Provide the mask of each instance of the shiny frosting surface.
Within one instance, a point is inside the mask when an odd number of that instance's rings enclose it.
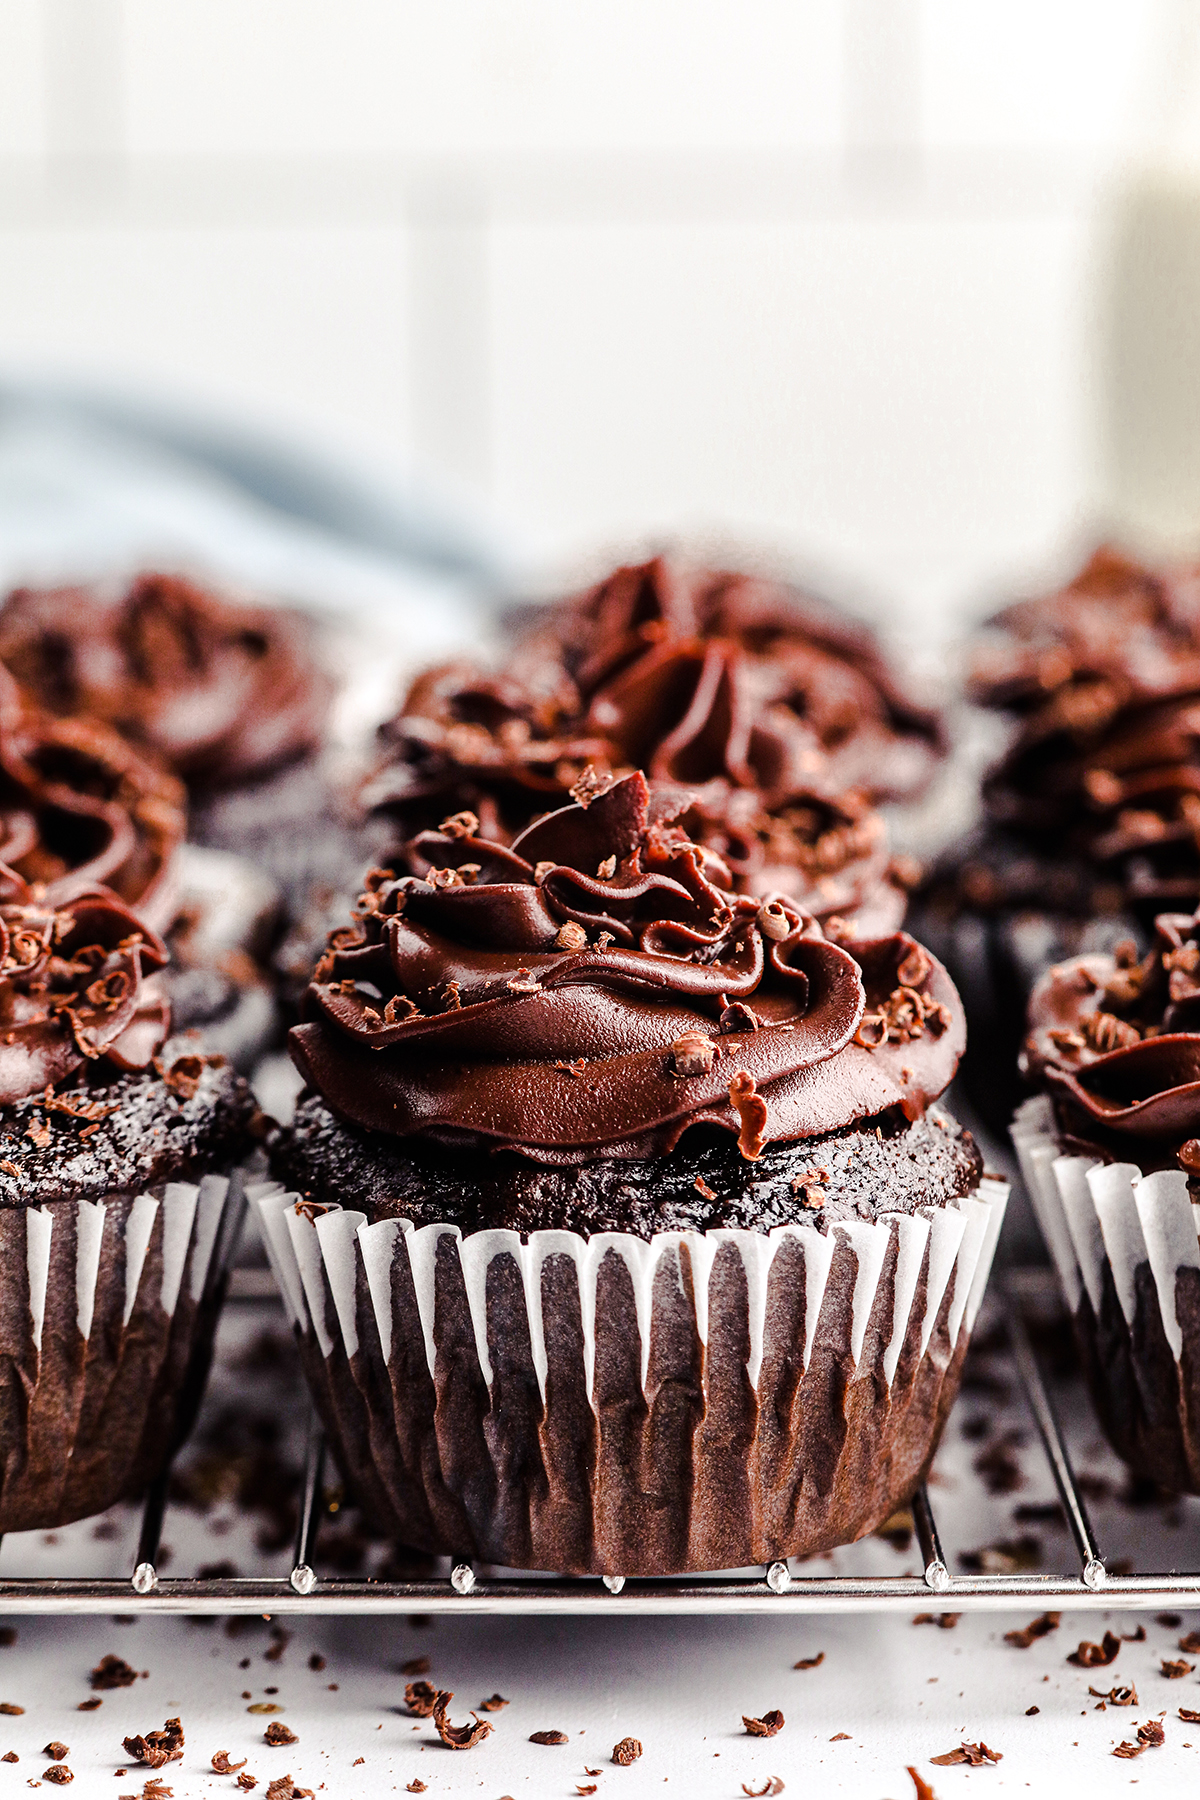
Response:
[[[305,1021],[291,1032],[292,1055],[306,1079],[341,1117],[372,1132],[518,1151],[537,1162],[567,1163],[668,1152],[691,1125],[704,1122],[736,1134],[744,1156],[755,1160],[765,1145],[829,1132],[895,1107],[913,1119],[948,1085],[962,1050],[965,1032],[959,999],[941,967],[906,934],[834,942],[790,902],[734,894],[722,862],[675,823],[679,808],[635,774],[608,784],[593,775],[579,784],[577,801],[534,822],[506,846],[483,837],[474,814],[459,814],[410,843],[406,876],[375,872],[359,904],[359,923],[333,935],[306,996]]]
[[[1154,946],[1140,959],[1132,940],[1117,946],[1113,954],[1091,953],[1053,966],[1040,978],[1031,994],[1023,1062],[1027,1075],[1043,1084],[1059,1102],[1063,1117],[1085,1136],[1089,1130],[1131,1140],[1130,1156],[1142,1156],[1135,1140],[1157,1140],[1160,1156],[1200,1136],[1200,914],[1161,914],[1156,918]],[[1191,1174],[1200,1174],[1200,1142],[1190,1163],[1182,1159]]]
[[[115,895],[100,886],[84,890],[56,905],[0,864],[0,1103],[9,1104],[59,1085],[88,1069],[127,1071],[147,1067],[167,1038],[170,1013],[152,977],[167,962],[164,946]],[[89,1118],[87,1099],[69,1098],[53,1103]]]
[[[85,887],[102,882],[157,930],[168,925],[175,900],[173,859],[186,830],[183,790],[175,778],[148,762],[110,727],[89,718],[54,718],[23,695],[7,672],[0,668],[0,863],[40,890],[52,906]]]
[[[383,737],[393,753],[367,789],[366,802],[411,829],[457,806],[476,811],[487,834],[507,841],[539,813],[563,802],[588,765],[608,775],[641,768],[656,787],[692,792],[686,828],[725,860],[737,890],[758,896],[779,889],[819,917],[856,913],[870,929],[892,929],[904,915],[905,897],[891,870],[884,826],[872,802],[918,791],[943,748],[940,721],[902,692],[865,629],[848,624],[777,584],[742,575],[693,569],[662,559],[617,571],[603,584],[549,614],[496,675],[459,663],[421,676]]]
[[[106,721],[131,740],[153,750],[184,779],[195,785],[227,785],[269,772],[320,745],[335,687],[321,664],[312,621],[295,611],[244,604],[221,596],[177,575],[146,573],[120,589],[19,589],[0,608],[0,659],[44,707],[59,715],[85,714]]]

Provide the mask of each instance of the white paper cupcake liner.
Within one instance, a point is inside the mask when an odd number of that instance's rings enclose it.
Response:
[[[1144,1175],[1137,1165],[1063,1153],[1049,1100],[1040,1096],[1025,1102],[1014,1117],[1012,1134],[1026,1186],[1067,1300],[1093,1398],[1112,1445],[1134,1470],[1173,1488],[1200,1492],[1200,1209],[1192,1202],[1184,1173],[1174,1169]]]
[[[244,1212],[244,1174],[206,1174],[198,1184],[171,1181],[155,1193],[110,1195],[101,1201],[64,1201],[0,1210],[0,1471],[0,1532],[50,1527],[103,1510],[118,1499],[136,1493],[162,1469],[191,1422],[207,1368],[224,1273]]]
[[[518,1567],[619,1575],[729,1568],[812,1553],[869,1532],[907,1498],[929,1462],[952,1398],[1003,1218],[1007,1186],[986,1178],[973,1196],[918,1212],[835,1225],[824,1235],[813,1226],[661,1233],[648,1241],[621,1233],[479,1231],[465,1238],[456,1227],[312,1206],[268,1182],[248,1189],[318,1406],[349,1483],[406,1544]]]

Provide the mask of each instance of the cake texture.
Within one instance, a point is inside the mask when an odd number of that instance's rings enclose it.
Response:
[[[240,1164],[252,1147],[253,1099],[233,1070],[167,1038],[168,1010],[159,984],[165,947],[112,892],[98,886],[54,901],[0,865],[0,1320],[11,1377],[0,1396],[0,1532],[55,1527],[136,1493],[163,1469],[191,1421],[207,1368],[226,1261],[242,1210]]]
[[[942,968],[906,934],[834,940],[788,900],[734,893],[720,859],[681,828],[690,798],[651,786],[640,772],[610,782],[592,773],[571,803],[499,844],[463,811],[408,844],[405,875],[372,871],[352,925],[336,933],[315,971],[291,1050],[311,1090],[271,1150],[278,1188],[256,1202],[317,1402],[348,1480],[404,1542],[508,1565],[615,1574],[683,1572],[810,1554],[868,1532],[907,1497],[927,1466],[954,1392],[1003,1209],[1004,1187],[984,1177],[972,1140],[935,1107],[962,1053],[962,1008]]]
[[[322,661],[315,623],[300,612],[231,599],[178,575],[149,572],[128,582],[87,588],[17,589],[0,608],[0,660],[45,709],[71,719],[83,715],[106,723],[164,763],[196,790],[240,785],[315,751],[322,743],[335,686]]]
[[[1023,1066],[1041,1093],[1019,1110],[1013,1130],[1027,1184],[1062,1282],[1093,1398],[1110,1442],[1135,1472],[1177,1490],[1200,1492],[1200,1266],[1195,1204],[1200,1198],[1200,914],[1159,914],[1152,946],[1143,957],[1131,939],[1110,953],[1080,956],[1046,970],[1031,995]]]
[[[903,918],[906,892],[875,803],[920,792],[945,749],[938,715],[904,691],[867,631],[780,584],[661,559],[619,570],[597,587],[542,614],[498,672],[456,663],[419,676],[396,719],[382,730],[386,758],[365,791],[367,806],[394,825],[393,848],[456,810],[474,810],[487,837],[506,843],[541,813],[563,804],[589,767],[607,777],[642,768],[656,789],[690,793],[689,834],[721,858],[736,889],[759,896],[780,890],[817,917],[854,916],[866,932],[892,930]]]

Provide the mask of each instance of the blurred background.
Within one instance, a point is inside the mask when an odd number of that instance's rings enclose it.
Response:
[[[1144,438],[1147,371],[1129,362],[1158,301],[1137,285],[1153,255],[1129,199],[1146,168],[1186,156],[1195,77],[1193,5],[1137,0],[773,0],[237,0],[0,0],[0,571],[6,578],[103,558],[114,503],[167,553],[203,534],[171,485],[186,465],[212,475],[207,504],[267,506],[315,521],[306,552],[267,553],[246,512],[237,566],[304,588],[312,557],[327,559],[319,585],[394,593],[388,569],[404,558],[473,580],[499,568],[510,581],[679,534],[744,545],[840,572],[886,616],[934,624],[1069,555],[1102,517],[1139,512],[1126,449]],[[1167,360],[1166,407],[1190,399],[1181,367]],[[1166,312],[1189,313],[1172,278]]]

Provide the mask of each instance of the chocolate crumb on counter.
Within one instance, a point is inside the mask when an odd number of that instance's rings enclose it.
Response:
[[[1110,1691],[1104,1692],[1089,1686],[1089,1695],[1098,1699],[1102,1705],[1095,1710],[1099,1710],[1105,1706],[1122,1707],[1130,1707],[1139,1705],[1136,1687],[1132,1685],[1115,1685]]]
[[[313,1790],[295,1785],[292,1775],[288,1774],[271,1781],[266,1790],[267,1800],[314,1800]]]
[[[73,1781],[74,1777],[73,1773],[65,1763],[55,1762],[43,1771],[43,1780],[56,1785],[65,1785]]]
[[[441,1691],[437,1694],[433,1712],[434,1725],[443,1743],[453,1750],[468,1750],[474,1748],[493,1732],[491,1724],[472,1713],[472,1723],[461,1726],[453,1726],[448,1720],[448,1707],[453,1696],[451,1691]]]
[[[25,1708],[19,1705],[12,1703],[4,1702],[0,1704],[0,1715],[9,1716],[19,1716],[24,1714]]]
[[[1009,1631],[1004,1634],[1004,1642],[1014,1647],[1028,1649],[1034,1642],[1059,1628],[1061,1615],[1057,1612],[1046,1612],[1036,1618],[1026,1627]]]
[[[1106,1630],[1102,1642],[1098,1644],[1085,1640],[1080,1642],[1076,1651],[1068,1654],[1067,1661],[1077,1666],[1084,1667],[1106,1666],[1114,1661],[1120,1650],[1121,1639],[1111,1631]]]
[[[830,1738],[829,1742],[847,1741],[851,1741],[851,1734],[840,1732]]]
[[[949,1752],[929,1758],[932,1764],[939,1766],[953,1766],[961,1764],[973,1767],[996,1764],[1002,1759],[1002,1753],[995,1751],[981,1741],[977,1743],[964,1742]]]
[[[529,1742],[544,1746],[558,1746],[567,1744],[569,1740],[568,1735],[560,1730],[537,1731],[530,1735]]]
[[[103,1704],[102,1700],[97,1694],[86,1699],[78,1704],[76,1710],[83,1711],[92,1711],[97,1709]]]
[[[112,1653],[103,1655],[98,1664],[90,1673],[89,1679],[92,1690],[109,1690],[127,1687],[133,1684],[138,1678],[137,1673],[124,1659]]]
[[[1168,1679],[1180,1679],[1193,1672],[1194,1664],[1182,1659],[1174,1661],[1163,1659],[1161,1665],[1161,1671],[1163,1676]]]
[[[411,1659],[401,1665],[400,1673],[409,1676],[420,1676],[429,1673],[431,1666],[431,1662],[428,1656],[423,1655]]]
[[[297,1735],[279,1720],[272,1720],[268,1725],[264,1733],[264,1742],[273,1746],[280,1746],[293,1745],[299,1741]]]
[[[629,1767],[643,1755],[642,1743],[635,1738],[627,1736],[614,1745],[611,1758],[613,1764],[620,1767]]]
[[[8,1763],[16,1763],[20,1760],[17,1753],[13,1751],[9,1751],[0,1756],[0,1761]]]
[[[781,1795],[785,1790],[785,1784],[779,1776],[768,1777],[764,1785],[760,1787],[751,1787],[748,1783],[742,1782],[742,1792],[753,1800],[763,1800],[763,1797]]]
[[[124,1750],[131,1759],[151,1768],[157,1768],[173,1761],[182,1759],[184,1743],[184,1734],[179,1717],[166,1720],[162,1730],[126,1737],[123,1741]]]
[[[1025,1716],[1029,1717],[1037,1715],[1040,1713],[1040,1707],[1033,1705],[1026,1709]]]
[[[480,1703],[479,1711],[490,1712],[499,1711],[508,1705],[509,1701],[498,1693],[494,1694]]]
[[[323,1672],[327,1666],[325,1657],[319,1653],[314,1651],[310,1655],[308,1659],[308,1668],[314,1672]]]
[[[1178,1710],[1178,1715],[1181,1720],[1191,1723],[1200,1723],[1200,1711],[1196,1711],[1181,1707]]]
[[[418,1778],[415,1778],[407,1784],[406,1791],[410,1793],[424,1793],[427,1789],[427,1785]]]
[[[61,1742],[54,1740],[43,1747],[41,1754],[55,1761],[64,1761],[69,1754],[69,1747]]]
[[[743,1724],[747,1734],[757,1737],[773,1737],[782,1729],[785,1723],[784,1715],[776,1708],[759,1717],[751,1717],[743,1715]]]
[[[405,1703],[411,1713],[418,1717],[432,1717],[439,1696],[438,1691],[430,1682],[419,1680],[407,1684],[405,1690]],[[425,1662],[427,1668],[429,1659],[417,1659]]]
[[[237,1784],[238,1788],[244,1791],[252,1791],[257,1785],[257,1778],[247,1772],[242,1772],[237,1777]]]
[[[1139,1624],[1132,1633],[1124,1634],[1120,1634],[1120,1642],[1135,1643],[1144,1642],[1146,1638],[1146,1632],[1144,1624]]]
[[[1137,1742],[1124,1741],[1116,1746],[1112,1752],[1113,1757],[1125,1759],[1132,1759],[1139,1756],[1149,1749],[1162,1746],[1165,1741],[1165,1733],[1162,1723],[1156,1720],[1150,1720],[1138,1726],[1136,1732]]]
[[[792,1667],[796,1670],[808,1670],[819,1666],[825,1661],[825,1653],[821,1652],[814,1656],[798,1660]]]
[[[1193,1631],[1186,1634],[1179,1640],[1178,1647],[1181,1652],[1200,1652],[1200,1632]]]
[[[222,1774],[232,1774],[245,1767],[247,1759],[243,1759],[239,1762],[233,1762],[226,1750],[220,1750],[211,1756],[211,1765],[215,1773]]]
[[[914,1784],[915,1792],[915,1800],[936,1800],[932,1787],[919,1773],[915,1767],[907,1764],[906,1769]]]

